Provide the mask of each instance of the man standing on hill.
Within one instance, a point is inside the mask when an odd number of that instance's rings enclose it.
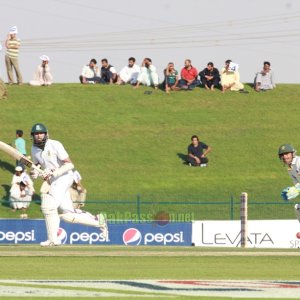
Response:
[[[288,173],[292,179],[294,186],[288,187],[283,190],[281,194],[282,198],[286,201],[292,200],[298,196],[300,192],[300,157],[296,155],[296,151],[292,145],[288,144],[284,144],[279,147],[278,153],[279,157],[279,158],[288,168]],[[295,212],[298,220],[300,223],[300,204],[296,204],[294,208],[295,208]]]
[[[106,238],[108,234],[108,231],[105,214],[100,213],[96,216],[78,209],[74,209],[69,190],[73,182],[73,172],[74,166],[68,154],[63,146],[59,141],[53,140],[48,138],[48,131],[44,124],[38,123],[32,126],[31,134],[33,143],[32,150],[32,157],[33,161],[37,166],[41,166],[44,171],[40,174],[37,170],[33,169],[31,173],[34,180],[40,175],[48,184],[48,188],[44,187],[41,197],[42,201],[41,205],[41,209],[45,219],[48,240],[40,243],[43,247],[60,245],[57,234],[59,228],[60,218],[69,223],[76,223],[99,228],[102,232],[103,237]],[[60,214],[57,213],[59,209]]]
[[[26,142],[23,138],[23,130],[17,129],[16,132],[15,148],[21,153],[25,156],[27,155],[26,148]],[[16,165],[19,166],[21,166],[24,170],[25,168],[25,166],[20,161],[16,161]]]
[[[194,134],[191,138],[192,143],[188,146],[188,164],[191,166],[197,166],[206,167],[208,162],[208,158],[205,156],[212,150],[211,147],[202,142],[200,142],[198,136]]]
[[[21,73],[19,67],[18,57],[19,55],[20,41],[21,40],[17,39],[17,35],[18,31],[16,26],[13,26],[10,30],[7,36],[7,38],[5,42],[5,45],[7,49],[5,56],[5,61],[7,72],[8,80],[8,84],[13,84],[13,72],[12,68],[14,68],[16,74],[18,85],[22,85],[23,81]]]

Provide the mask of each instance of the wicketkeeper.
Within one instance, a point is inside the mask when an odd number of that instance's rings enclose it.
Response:
[[[294,186],[288,187],[283,190],[281,194],[282,198],[286,201],[289,201],[297,197],[300,193],[300,156],[296,156],[296,151],[292,145],[288,144],[284,144],[279,147],[278,153],[279,157],[279,158],[284,164],[288,166],[288,173],[292,179],[294,184]],[[299,222],[300,222],[300,204],[296,204],[294,208],[295,208],[296,215]]]

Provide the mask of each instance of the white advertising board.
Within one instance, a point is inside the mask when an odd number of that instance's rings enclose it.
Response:
[[[296,220],[250,220],[248,224],[247,247],[252,248],[300,248],[300,223]],[[192,243],[196,246],[219,247],[240,247],[241,237],[241,225],[240,221],[194,221],[192,229]]]

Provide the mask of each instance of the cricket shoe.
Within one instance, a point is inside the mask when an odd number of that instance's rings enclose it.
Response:
[[[102,232],[103,238],[107,239],[108,234],[107,217],[105,213],[99,213],[97,216],[97,217],[99,224],[100,229]]]
[[[43,247],[47,247],[58,246],[62,244],[59,242],[55,243],[49,240],[47,240],[45,241],[40,243],[40,246]]]

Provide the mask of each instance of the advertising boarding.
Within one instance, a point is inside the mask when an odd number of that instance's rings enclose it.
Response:
[[[162,226],[155,223],[146,223],[126,222],[122,224],[108,224],[109,234],[105,239],[99,228],[90,227],[77,224],[71,224],[61,221],[58,232],[58,238],[61,244],[67,244],[114,245],[122,245],[135,246],[144,245],[148,246],[152,245],[163,246],[184,246],[191,245],[191,236],[192,222],[174,223],[169,223]],[[38,244],[43,241],[47,240],[45,224],[44,220],[30,220],[0,219],[0,244]]]
[[[252,248],[300,248],[300,223],[296,220],[252,220],[248,222],[247,247]],[[240,221],[197,221],[193,223],[192,236],[192,242],[195,246],[214,247],[240,247],[241,241],[241,225]]]

